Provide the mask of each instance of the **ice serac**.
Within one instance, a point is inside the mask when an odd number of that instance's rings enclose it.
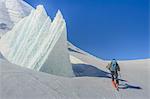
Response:
[[[22,0],[0,0],[0,37],[5,33],[12,29],[12,27],[24,17],[30,14],[31,10],[35,8],[32,7]]]
[[[52,23],[50,17],[48,17],[46,12],[43,6],[39,5],[40,6],[37,6],[36,10],[31,11],[30,15],[24,18],[18,23],[14,26],[14,28],[5,35],[2,38],[0,42],[0,49],[4,57],[9,61],[15,64],[32,69],[36,69],[35,70],[62,76],[74,76],[72,69],[72,67],[69,60],[69,55],[67,47],[67,37],[66,24],[60,11],[57,12],[56,16]]]

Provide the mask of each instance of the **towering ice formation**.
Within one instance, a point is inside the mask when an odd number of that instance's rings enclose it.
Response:
[[[0,37],[5,33],[10,30],[11,30],[14,25],[15,24],[19,21],[24,17],[30,14],[31,10],[33,9],[35,8],[33,8],[25,2],[22,0],[0,0]]]
[[[23,18],[20,22],[15,25],[13,29],[3,36],[0,42],[0,48],[1,52],[6,59],[11,62],[18,65],[39,71],[45,72],[57,75],[66,76],[73,76],[72,66],[71,66],[69,58],[69,55],[67,47],[67,36],[66,25],[65,20],[64,20],[60,11],[57,12],[56,16],[53,21],[52,23],[51,20],[47,15],[46,11],[44,9],[41,5],[36,8],[36,10],[31,11],[31,14],[27,17]]]

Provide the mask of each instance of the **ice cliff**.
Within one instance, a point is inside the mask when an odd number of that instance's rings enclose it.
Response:
[[[56,16],[52,22],[50,18],[47,14],[43,6],[39,5],[35,10],[32,10],[30,15],[24,18],[14,26],[14,28],[6,34],[4,35],[0,41],[0,50],[4,57],[9,61],[15,64],[32,69],[52,74],[64,76],[74,76],[72,69],[72,67],[70,63],[68,50],[67,43],[67,35],[66,24],[60,11],[57,12]]]

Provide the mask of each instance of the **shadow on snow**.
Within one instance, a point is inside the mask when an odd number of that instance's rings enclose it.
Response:
[[[72,64],[73,71],[76,77],[85,77],[83,76],[92,77],[102,77],[111,79],[111,74],[108,72],[107,72],[95,67],[95,66],[90,65],[86,64]],[[122,86],[119,86],[119,89],[143,89],[141,87],[137,86],[130,85],[126,83],[124,85],[122,84],[123,85],[119,84]],[[119,80],[119,81],[126,82],[128,81],[121,79],[119,79]]]
[[[119,89],[142,89],[142,88],[138,86],[130,85],[126,83],[123,85],[119,86]],[[121,88],[121,86],[122,86],[122,87]]]
[[[84,54],[80,52],[70,48],[68,48],[69,51],[78,53],[82,54]]]
[[[85,76],[92,77],[98,77],[111,78],[109,75],[111,73],[106,72],[95,67],[91,65],[85,64],[72,64],[73,70],[76,77],[81,77]]]

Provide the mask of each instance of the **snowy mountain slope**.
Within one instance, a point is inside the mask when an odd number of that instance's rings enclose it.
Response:
[[[72,81],[67,78],[65,78],[57,76],[51,75],[44,73],[38,72],[28,69],[18,66],[12,64],[0,59],[0,91],[1,89],[0,95],[0,99],[62,99],[60,98],[65,99],[73,97],[77,98],[76,97],[76,95],[74,93],[73,89],[74,89],[71,82]]]
[[[126,85],[125,89],[120,89],[120,91],[118,97],[120,99],[131,99],[136,97],[138,99],[149,99],[150,85],[149,87],[150,79],[150,59],[144,59],[140,60],[134,60],[118,61],[119,64],[121,69],[121,75],[119,75],[120,79],[123,81],[119,82],[125,86]],[[82,77],[86,76],[91,77],[100,77],[100,79],[103,78],[109,78],[110,76],[109,72],[105,67],[109,62],[110,61],[105,61],[97,58],[81,50],[73,45],[69,43],[70,52],[71,60],[72,64],[73,62],[73,68],[75,72],[76,76]],[[110,78],[108,81],[107,83],[110,82]],[[102,84],[101,82],[100,84]],[[106,87],[108,87],[107,85]],[[112,99],[114,99],[113,97]]]
[[[110,78],[108,78],[109,74],[106,70],[104,71],[100,70],[101,66],[97,66],[100,68],[96,68],[91,66],[89,71],[88,72],[89,75],[80,77],[69,78],[56,76],[39,72],[38,72],[21,67],[14,65],[3,60],[0,60],[1,76],[0,82],[1,93],[0,92],[1,99],[27,99],[25,98],[32,99],[50,99],[48,98],[55,99],[107,99],[134,99],[132,98],[141,99],[149,99],[149,85],[148,87],[149,81],[149,77],[148,73],[150,72],[148,65],[150,61],[148,58],[147,60],[137,61],[123,62],[119,62],[119,63],[121,67],[121,78],[125,80],[128,80],[128,82],[123,81],[119,83],[126,85],[125,89],[120,89],[119,93],[112,87]],[[96,75],[91,74],[90,71],[94,71],[93,70],[98,74]],[[87,67],[87,64],[82,64],[82,66],[86,65]],[[103,75],[103,72],[105,72],[105,75]],[[76,66],[80,69],[81,67]],[[87,68],[84,70],[88,70]],[[143,67],[142,69],[140,68]]]
[[[28,15],[29,15],[31,10],[35,8],[32,7],[28,4],[22,0],[0,0],[0,39],[1,37],[1,36],[7,32],[7,31],[11,30],[15,23],[16,24],[18,22],[24,17]]]
[[[105,66],[109,63],[108,62],[101,59],[97,58],[94,56],[78,48],[69,42],[68,43],[68,48],[70,55],[70,59],[73,64],[82,64],[83,63],[95,66],[97,66],[98,69],[100,65],[101,67],[102,65],[101,69],[105,70]]]

